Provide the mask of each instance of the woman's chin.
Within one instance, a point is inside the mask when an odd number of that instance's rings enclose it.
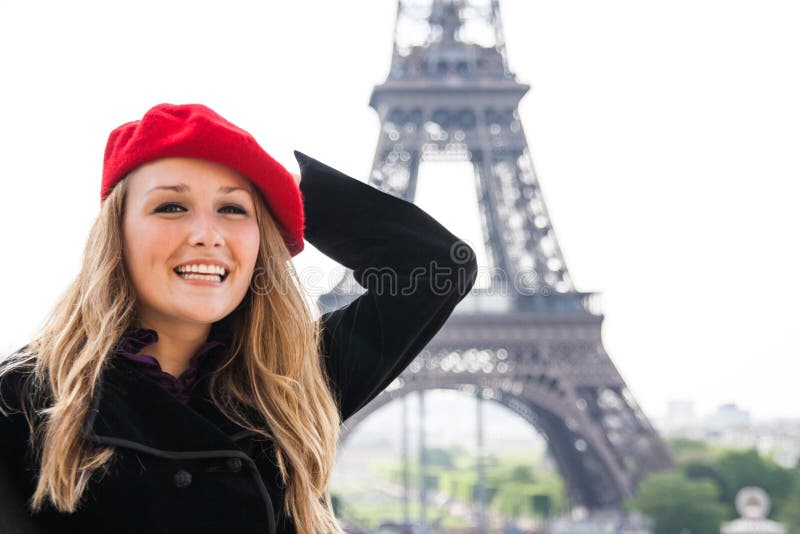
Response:
[[[216,307],[208,302],[198,302],[196,306],[191,307],[187,307],[185,302],[174,316],[189,323],[210,324],[219,321],[228,315],[233,308],[225,307]]]

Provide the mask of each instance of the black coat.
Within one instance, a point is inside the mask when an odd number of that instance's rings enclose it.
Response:
[[[23,503],[33,492],[36,469],[27,445],[29,430],[21,412],[0,418],[0,489],[0,532],[227,533],[294,533],[293,525],[282,514],[283,491],[271,448],[221,415],[207,399],[201,378],[188,406],[180,402],[132,363],[114,354],[103,372],[84,430],[85,439],[117,447],[109,474],[91,479],[84,503],[75,514],[61,514],[50,508],[31,517]],[[306,218],[305,238],[317,249],[348,268],[367,291],[352,303],[322,316],[323,358],[344,421],[388,386],[432,338],[473,285],[477,272],[474,251],[415,205],[382,192],[297,151]],[[13,372],[2,382],[5,401],[15,407],[28,397],[21,391],[21,373]],[[385,283],[385,272],[395,272],[394,288]]]

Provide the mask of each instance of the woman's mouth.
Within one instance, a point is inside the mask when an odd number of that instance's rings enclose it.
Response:
[[[201,265],[188,265],[176,267],[173,271],[181,278],[188,281],[192,280],[213,282],[220,283],[226,279],[229,273],[225,268],[217,266]]]

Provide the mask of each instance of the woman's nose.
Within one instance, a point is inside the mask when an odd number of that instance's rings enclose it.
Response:
[[[192,224],[190,239],[190,244],[194,246],[207,246],[211,247],[224,245],[224,239],[216,221],[214,213],[199,213]]]

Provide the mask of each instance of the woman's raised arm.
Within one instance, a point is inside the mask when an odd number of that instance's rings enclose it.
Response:
[[[478,273],[474,250],[414,204],[385,193],[295,150],[301,170],[300,188],[303,195],[306,221],[305,239],[326,255],[352,270],[355,280],[367,291],[348,305],[322,315],[322,333],[326,368],[344,420],[351,416],[386,388],[408,365],[444,324],[459,301],[470,292]]]

